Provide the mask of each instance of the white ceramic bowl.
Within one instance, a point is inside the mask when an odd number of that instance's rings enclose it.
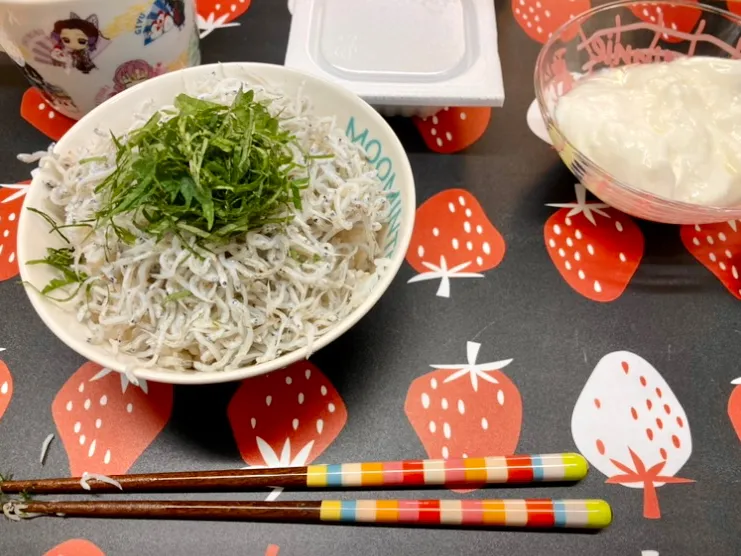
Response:
[[[362,304],[314,343],[315,350],[325,346],[343,334],[371,309],[387,289],[401,266],[411,238],[416,208],[413,176],[407,156],[398,138],[382,117],[369,105],[354,94],[339,86],[301,72],[274,65],[251,63],[230,63],[195,67],[167,74],[144,82],[103,103],[77,122],[57,144],[55,150],[60,153],[85,144],[97,126],[121,135],[130,125],[132,113],[137,111],[147,99],[152,99],[155,106],[171,104],[177,94],[188,91],[188,83],[202,79],[212,72],[222,72],[225,77],[254,78],[272,83],[293,95],[303,85],[303,94],[310,98],[318,116],[335,116],[339,125],[345,128],[349,138],[364,145],[371,161],[377,168],[392,197],[392,220],[385,247],[385,254],[391,261],[391,265]],[[27,287],[29,297],[38,314],[55,335],[72,349],[90,360],[117,371],[123,371],[132,361],[125,356],[115,356],[103,347],[87,343],[88,329],[77,321],[74,312],[47,299]],[[47,247],[62,247],[62,240],[55,234],[50,234],[48,224],[29,211],[23,210],[19,221],[17,255],[23,280],[37,287],[43,287],[53,276],[53,271],[44,265],[27,265],[26,261],[43,258]],[[179,384],[203,384],[239,380],[279,369],[307,356],[307,349],[299,349],[268,362],[222,372],[176,372],[156,367],[134,369],[135,376],[146,380]],[[24,206],[42,209],[49,206],[48,190],[39,179],[34,179],[27,193]]]

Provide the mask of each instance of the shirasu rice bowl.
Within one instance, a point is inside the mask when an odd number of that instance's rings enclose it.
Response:
[[[301,192],[301,206],[288,224],[269,224],[224,242],[202,244],[194,234],[169,235],[159,239],[142,233],[129,216],[118,216],[114,223],[137,237],[130,245],[122,241],[105,226],[75,226],[94,219],[103,202],[95,188],[115,170],[115,147],[107,131],[97,129],[95,140],[82,149],[53,154],[51,150],[42,156],[35,176],[49,188],[47,212],[54,219],[69,226],[62,229],[73,250],[72,270],[85,278],[61,305],[87,327],[90,343],[103,346],[113,354],[130,355],[138,368],[156,367],[174,371],[227,371],[268,361],[302,348],[309,348],[364,301],[390,263],[383,256],[382,242],[389,216],[389,204],[382,185],[361,146],[349,140],[332,117],[316,117],[308,100],[301,94],[291,97],[272,85],[212,75],[192,86],[188,94],[229,106],[240,89],[249,88],[299,141],[292,155],[309,178],[309,187]],[[146,105],[134,118],[131,130],[139,129],[156,110]]]

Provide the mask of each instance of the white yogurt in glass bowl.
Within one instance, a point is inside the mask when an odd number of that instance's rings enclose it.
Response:
[[[648,192],[671,200],[709,206],[732,206],[741,204],[741,60],[697,56],[677,59],[666,63],[638,64],[602,70],[579,80],[571,90],[558,99],[555,110],[555,119],[563,135],[574,147],[616,178]]]

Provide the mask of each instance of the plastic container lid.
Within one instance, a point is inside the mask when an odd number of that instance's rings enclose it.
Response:
[[[285,64],[341,84],[374,105],[409,106],[501,106],[505,99],[497,43],[496,19],[492,0],[295,0],[290,35]]]

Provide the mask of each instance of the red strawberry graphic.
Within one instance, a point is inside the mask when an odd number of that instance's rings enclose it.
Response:
[[[223,28],[240,25],[237,23],[231,23],[245,13],[250,6],[252,0],[198,0],[197,5],[197,23],[200,30],[202,31],[201,38],[206,36],[218,28]]]
[[[491,116],[491,107],[469,107],[465,108],[447,107],[432,116],[423,118],[415,117],[413,120],[421,134],[428,148],[437,153],[450,154],[463,150],[479,140],[487,129]]]
[[[549,39],[554,31],[571,19],[591,8],[591,0],[512,0],[512,10],[516,21],[531,39],[544,43]],[[563,35],[563,40],[572,40],[578,33],[578,29],[575,25],[573,29]]]
[[[81,539],[72,539],[60,544],[48,551],[44,556],[105,556],[105,553],[93,543],[87,540]]]
[[[279,554],[279,547],[276,545],[270,544],[267,548],[265,554],[265,556],[278,556]]]
[[[0,281],[12,278],[18,275],[19,269],[16,254],[17,226],[25,194],[30,180],[20,184],[10,185],[3,185],[0,189]]]
[[[1,419],[8,407],[12,398],[13,392],[13,380],[10,371],[5,363],[0,360],[0,419]],[[5,351],[1,347],[0,351]]]
[[[450,279],[483,277],[478,273],[497,267],[504,257],[505,243],[500,233],[488,219],[482,207],[471,193],[462,189],[450,189],[437,194],[425,201],[417,210],[414,230],[406,260],[420,274],[410,279],[408,283],[441,279],[437,295],[441,297],[450,297]]]
[[[702,15],[701,9],[697,8],[675,5],[671,3],[662,4],[640,4],[630,7],[631,11],[639,18],[647,23],[654,23],[663,27],[668,28],[685,33],[691,33]],[[684,39],[662,33],[662,38],[668,42],[682,42]],[[699,0],[688,0],[692,2],[699,2]]]
[[[727,8],[729,11],[738,15],[741,15],[741,0],[727,0]]]
[[[111,371],[89,361],[81,366],[67,381],[57,394],[52,405],[52,415],[68,456],[71,475],[81,476],[83,472],[98,473],[106,475],[125,474],[144,451],[162,431],[169,420],[173,405],[173,385],[154,383],[148,384],[141,379],[138,386],[130,383],[125,375]]]
[[[24,93],[21,104],[21,117],[42,133],[51,139],[57,141],[77,122],[55,111],[37,89],[31,88]]]
[[[336,438],[345,425],[347,418],[346,407],[338,392],[324,374],[314,365],[307,361],[299,361],[284,369],[244,380],[229,403],[227,413],[238,448],[244,461],[251,466],[271,467],[302,466],[314,461]]]
[[[544,233],[547,250],[559,273],[574,290],[593,301],[606,302],[613,301],[622,295],[639,265],[644,251],[644,240],[642,232],[630,217],[602,203],[586,203],[586,192],[583,186],[576,184],[576,203],[551,204],[547,206],[561,208],[546,221]]]
[[[689,226],[691,225],[680,226],[680,235],[683,243],[689,252],[702,264],[712,272],[735,298],[741,299],[741,280],[738,275],[741,270],[741,228],[737,219],[727,222]]]
[[[510,455],[515,452],[520,435],[522,420],[522,403],[518,389],[510,379],[500,371],[513,360],[476,364],[480,343],[467,342],[467,363],[448,365],[431,365],[435,370],[415,380],[408,390],[404,411],[430,458],[481,457],[495,455]]]
[[[624,485],[628,488],[644,488],[644,517],[654,519],[661,517],[656,488],[668,483],[689,483],[694,481],[675,476],[690,457],[692,450],[692,440],[686,414],[666,382],[654,367],[637,355],[623,351],[608,354],[598,363],[584,387],[572,414],[572,435],[579,450],[595,468],[608,477],[607,483]]]
[[[731,382],[735,387],[728,402],[728,413],[733,427],[740,441],[741,439],[741,377],[740,377]]]

